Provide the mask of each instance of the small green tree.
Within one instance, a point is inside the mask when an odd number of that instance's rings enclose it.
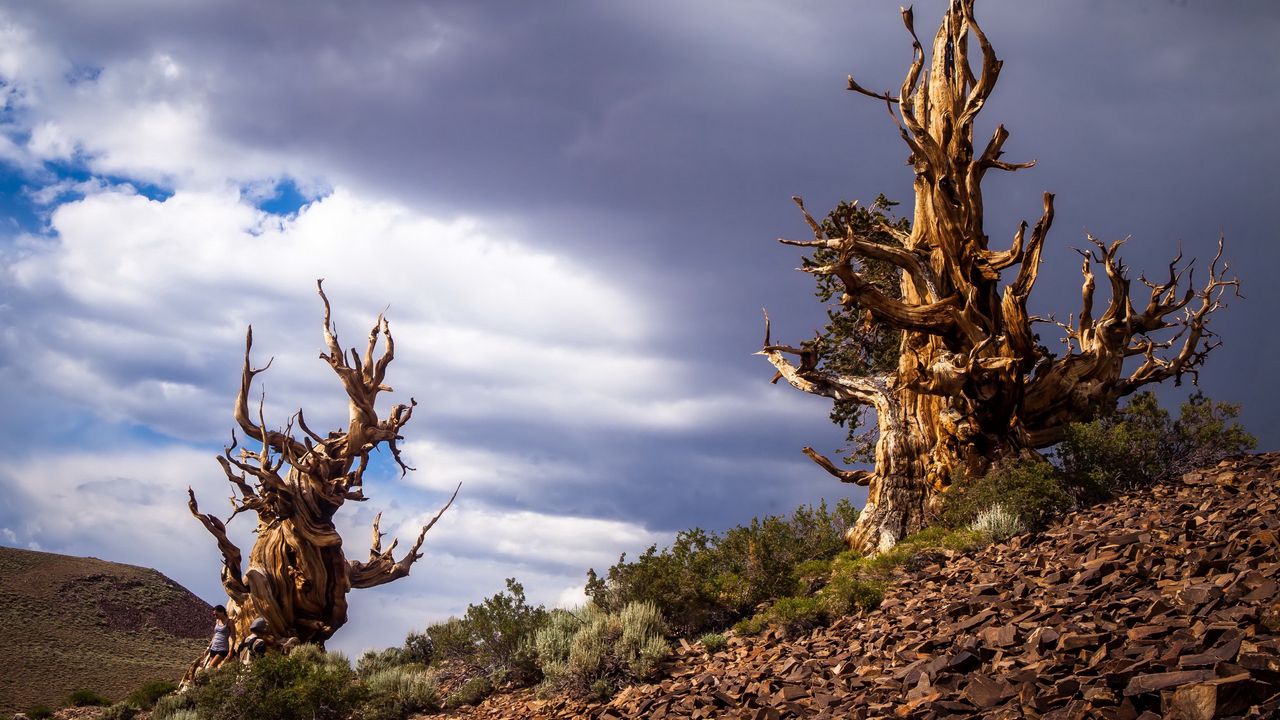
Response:
[[[1086,423],[1074,423],[1067,428],[1065,441],[1056,450],[1056,457],[1074,492],[1085,502],[1094,502],[1124,491],[1174,479],[1189,471],[1254,448],[1257,440],[1237,421],[1239,406],[1213,400],[1196,391],[1181,406],[1176,420],[1160,406],[1153,392],[1135,394],[1126,407],[1109,416]]]

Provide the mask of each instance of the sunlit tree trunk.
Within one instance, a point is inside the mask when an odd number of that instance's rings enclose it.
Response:
[[[800,390],[875,408],[878,432],[874,471],[842,469],[809,447],[805,453],[842,481],[869,486],[869,500],[849,538],[853,548],[868,552],[885,549],[926,524],[937,499],[955,476],[983,474],[998,459],[1052,445],[1061,439],[1065,426],[1113,409],[1119,399],[1144,385],[1195,374],[1216,343],[1206,323],[1236,279],[1225,279],[1221,239],[1205,284],[1193,288],[1175,258],[1164,281],[1142,280],[1151,292],[1141,312],[1131,300],[1129,281],[1117,254],[1122,241],[1106,244],[1089,236],[1092,249],[1083,253],[1082,308],[1065,323],[1030,317],[1026,303],[1039,271],[1041,251],[1053,218],[1053,194],[1044,194],[1042,214],[1029,233],[1024,221],[1007,250],[991,250],[984,227],[981,183],[987,170],[1016,170],[1034,165],[1001,160],[1007,131],[999,125],[980,154],[973,149],[973,122],[996,84],[1002,65],[973,16],[973,0],[952,0],[932,44],[929,61],[915,33],[910,8],[901,13],[914,47],[913,62],[897,94],[871,92],[849,77],[849,89],[886,103],[910,152],[908,161],[914,172],[914,208],[909,233],[885,225],[877,230],[895,239],[893,245],[853,232],[831,235],[799,204],[815,238],[786,244],[837,251],[839,261],[806,267],[807,271],[839,279],[844,306],[867,311],[869,320],[901,332],[900,354],[896,369],[881,374],[851,375],[827,372],[810,348],[773,344],[767,328],[763,353],[787,382]],[[862,272],[866,260],[892,264],[901,276],[901,297],[891,298],[870,283]],[[1065,352],[1056,356],[1040,343],[1033,322],[1046,322],[1062,328]],[[1094,317],[1095,267],[1101,267],[1110,286],[1109,306]],[[977,69],[970,65],[970,38],[982,54]],[[1160,330],[1172,330],[1163,341],[1152,336]]]

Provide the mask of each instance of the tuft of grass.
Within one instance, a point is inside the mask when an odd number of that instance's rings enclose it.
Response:
[[[723,634],[717,633],[706,633],[699,638],[699,642],[708,653],[714,653],[724,648],[727,644],[727,639]]]
[[[985,535],[996,542],[1002,542],[1014,536],[1024,533],[1027,529],[1025,525],[1017,515],[1008,511],[1001,504],[996,504],[979,513],[973,524],[969,526],[970,530]]]

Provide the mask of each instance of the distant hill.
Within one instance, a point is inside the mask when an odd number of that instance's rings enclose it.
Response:
[[[179,678],[188,664],[204,649],[212,623],[210,606],[184,588],[155,570],[99,560],[0,547],[0,716],[40,704],[58,707],[73,689],[86,688],[116,701],[150,680]]]

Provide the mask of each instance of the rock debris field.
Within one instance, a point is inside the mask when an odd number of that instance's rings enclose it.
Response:
[[[456,710],[452,716],[471,718],[815,718],[1126,718],[1280,717],[1280,453],[1231,459],[1176,481],[1073,514],[1051,530],[965,555],[942,553],[922,558],[892,585],[879,609],[849,616],[804,636],[786,638],[771,630],[758,637],[732,638],[726,648],[710,656],[697,645],[682,643],[660,682],[624,689],[607,704],[562,699],[538,700],[532,690],[495,696],[480,705]]]

